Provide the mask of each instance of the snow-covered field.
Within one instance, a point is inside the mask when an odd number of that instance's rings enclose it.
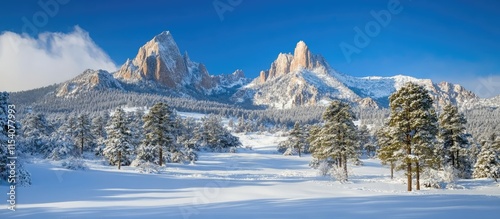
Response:
[[[327,177],[318,176],[317,172],[307,167],[311,157],[288,157],[274,153],[277,143],[285,138],[267,134],[239,135],[244,147],[234,154],[201,153],[197,164],[170,164],[159,174],[142,174],[130,167],[125,167],[121,170],[103,164],[99,161],[87,161],[88,169],[83,171],[74,171],[61,168],[59,163],[39,160],[26,165],[32,176],[33,186],[17,189],[18,209],[14,212],[9,211],[4,201],[0,207],[0,218],[142,218],[227,218],[406,218],[500,218],[500,187],[491,180],[462,180],[458,182],[464,189],[451,190],[429,189],[408,193],[400,172],[399,179],[390,180],[388,167],[382,167],[377,159],[363,159],[365,166],[353,166],[350,181],[344,185]],[[0,189],[4,195],[7,188],[4,184]]]

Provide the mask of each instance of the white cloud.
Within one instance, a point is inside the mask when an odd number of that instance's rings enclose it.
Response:
[[[70,79],[81,73],[86,69],[102,69],[110,71],[115,71],[117,67],[107,54],[98,46],[94,42],[86,31],[76,26],[73,32],[67,33],[62,33],[48,32],[42,33],[36,38],[11,32],[4,32],[0,34],[0,91],[18,91],[31,89],[65,81]]]

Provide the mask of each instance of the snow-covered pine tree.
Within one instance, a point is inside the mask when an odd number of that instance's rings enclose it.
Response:
[[[360,155],[364,153],[368,156],[369,156],[368,153],[370,149],[371,148],[367,148],[368,145],[371,141],[371,136],[367,126],[363,124],[363,125],[360,126],[358,130],[359,142],[359,146],[358,148],[359,152],[358,152]]]
[[[234,136],[223,126],[221,117],[213,114],[210,114],[209,116],[202,118],[202,127],[199,131],[203,132],[199,134],[201,146],[205,147],[211,151],[218,152],[228,152],[231,147],[237,147],[242,145],[238,138]]]
[[[28,151],[32,154],[41,154],[44,156],[48,156],[53,148],[50,148],[50,140],[49,136],[53,133],[52,127],[46,119],[45,115],[40,113],[35,114],[31,113],[22,121],[21,134],[22,132],[26,145],[27,143]]]
[[[336,163],[339,168],[343,168],[346,181],[348,178],[347,163],[348,159],[357,159],[358,157],[356,150],[358,143],[357,129],[353,122],[356,117],[348,104],[335,100],[337,101],[332,101],[328,108],[324,111],[323,118],[325,125],[320,130],[312,129],[310,139],[310,150],[313,157],[321,160],[330,159]]]
[[[463,114],[459,113],[458,108],[459,107],[449,104],[444,107],[442,114],[439,117],[439,137],[442,143],[442,147],[440,155],[444,165],[450,165],[459,171],[461,176],[466,176],[470,174],[471,168],[470,160],[467,156],[469,147],[468,136],[465,132],[465,126],[467,121]]]
[[[105,141],[105,146],[103,154],[108,160],[111,165],[117,165],[120,170],[122,165],[130,165],[131,143],[131,134],[127,124],[128,124],[128,120],[125,113],[123,109],[117,108],[111,118],[109,124],[106,128],[106,132],[108,137]]]
[[[398,155],[395,153],[399,151],[399,145],[393,141],[396,139],[392,137],[392,132],[391,130],[392,128],[388,126],[384,126],[377,131],[377,142],[379,146],[377,153],[378,158],[381,160],[384,165],[388,164],[390,165],[391,173],[391,179],[395,178],[394,177],[394,170],[396,166],[396,162],[398,162]]]
[[[66,126],[63,125],[58,129],[52,133],[50,142],[52,146],[52,149],[48,157],[53,160],[57,160],[64,159],[71,156],[75,156],[76,152],[76,146],[72,137],[68,134],[68,130],[66,130]]]
[[[237,122],[235,129],[233,130],[237,133],[245,132],[246,130],[246,124],[245,120],[243,116],[240,116],[238,119],[238,124]]]
[[[8,93],[4,92],[0,92],[0,180],[3,181],[7,181],[8,175],[7,167],[8,161],[8,157],[9,151],[8,153],[7,143],[9,139],[8,136]]]
[[[230,118],[232,119],[229,119],[228,123],[228,127],[232,129],[234,129],[235,124],[234,123],[234,119]]]
[[[160,166],[163,165],[165,158],[164,152],[170,151],[175,149],[176,139],[174,127],[175,115],[171,108],[165,103],[160,102],[154,105],[147,114],[143,117],[144,124],[143,129],[145,137],[138,149],[136,160],[141,161],[155,163]]]
[[[144,133],[143,129],[144,121],[143,122],[144,113],[143,109],[138,109],[131,113],[128,113],[129,127],[131,135],[131,150],[136,151],[139,146],[144,138]]]
[[[9,124],[9,111],[15,112],[15,107],[9,107],[10,104],[9,99],[9,93],[5,92],[0,92],[0,182],[4,181],[8,181],[9,174],[7,165],[9,161],[8,158],[10,153],[8,145],[13,140],[17,142],[16,136],[14,134],[12,139],[9,136],[9,126],[13,127],[18,133],[20,124],[19,123]],[[17,165],[16,170],[16,179],[15,183],[18,185],[31,185],[31,177],[30,173],[25,170],[22,164],[24,160],[19,159],[15,161]],[[15,155],[20,154],[19,147],[15,147]],[[13,117],[10,121],[16,121]],[[11,115],[15,115],[15,113]]]
[[[496,182],[500,175],[500,152],[496,148],[500,147],[500,138],[497,138],[493,141],[488,141],[484,143],[478,156],[477,161],[474,167],[473,178],[493,178]]]
[[[80,156],[83,156],[83,152],[93,144],[94,137],[92,134],[92,125],[88,115],[86,114],[80,114],[76,119],[76,123],[73,131],[75,140],[75,143],[80,150]]]
[[[433,105],[433,101],[425,88],[410,82],[391,95],[389,98],[391,113],[390,111],[389,125],[392,129],[392,137],[397,139],[394,142],[400,150],[395,154],[406,169],[408,191],[412,191],[412,172],[415,170],[417,181],[416,189],[420,190],[420,174],[427,162],[431,160],[435,160],[435,157],[433,148],[435,144],[435,138],[437,134],[437,117]]]
[[[92,120],[92,134],[95,138],[94,142],[95,144],[94,149],[95,155],[100,156],[102,156],[104,147],[105,147],[104,142],[107,137],[106,130],[106,126],[108,122],[109,118],[109,115],[107,111],[106,111],[96,116]]]
[[[285,154],[286,155],[293,155],[293,154],[297,153],[299,157],[301,157],[301,153],[308,149],[308,136],[304,129],[305,128],[301,126],[299,122],[294,123],[294,128],[290,131],[289,136],[285,141],[281,142],[278,146],[278,151]]]

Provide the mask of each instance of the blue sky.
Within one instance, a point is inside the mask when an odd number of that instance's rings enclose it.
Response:
[[[437,81],[448,81],[461,84],[485,97],[500,94],[500,45],[500,2],[493,0],[470,1],[462,0],[453,1],[449,0],[434,1],[430,0],[355,0],[351,1],[319,0],[302,1],[284,0],[267,1],[263,0],[200,0],[196,1],[178,0],[161,1],[81,0],[48,0],[18,1],[10,0],[3,3],[0,12],[0,32],[25,33],[34,37],[43,32],[72,32],[77,26],[89,33],[92,40],[107,53],[113,62],[118,66],[136,55],[138,48],[157,34],[165,30],[171,31],[181,51],[188,51],[192,60],[204,63],[212,74],[231,73],[237,69],[243,69],[248,77],[256,77],[260,70],[268,69],[270,64],[280,52],[292,52],[298,40],[304,40],[313,53],[322,54],[336,70],[355,76],[388,76],[403,74],[421,78],[430,78]],[[355,28],[365,30],[366,26],[376,20],[371,13],[389,9],[387,4],[395,4],[400,3],[401,13],[391,14],[391,21],[370,37],[368,45],[346,59],[339,45],[343,42],[354,46]],[[47,21],[41,20],[35,31],[26,27],[25,20],[36,23],[33,19],[37,13],[47,13],[38,2],[51,3],[59,1],[57,13],[49,14]],[[214,6],[214,2],[221,6],[227,6],[221,17]]]

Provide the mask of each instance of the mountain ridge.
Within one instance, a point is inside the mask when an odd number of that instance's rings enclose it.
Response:
[[[111,89],[126,90],[131,89],[138,92],[156,92],[174,96],[193,98],[202,100],[213,98],[235,104],[249,103],[255,105],[274,108],[289,108],[297,106],[322,105],[328,104],[331,100],[340,99],[361,107],[373,108],[388,107],[388,96],[407,82],[413,82],[423,86],[429,91],[438,106],[451,103],[467,107],[473,107],[477,104],[486,105],[496,101],[479,101],[480,98],[460,85],[447,82],[435,83],[429,79],[420,79],[409,76],[399,75],[388,77],[373,76],[363,77],[355,77],[336,71],[326,60],[323,56],[313,53],[304,41],[298,41],[292,53],[280,53],[267,70],[261,71],[258,77],[251,79],[245,77],[243,70],[236,70],[233,74],[217,75],[210,75],[204,64],[190,60],[188,53],[181,54],[179,49],[170,31],[164,31],[140,47],[135,58],[127,60],[118,71],[110,73],[102,70],[88,70],[73,79],[61,84],[55,93],[59,97],[76,95],[87,90]]]
[[[407,82],[413,82],[426,87],[438,106],[450,103],[464,105],[476,102],[479,98],[472,92],[467,90],[461,86],[445,82],[437,84],[429,79],[419,79],[409,76],[399,75],[388,77],[371,76],[367,77],[354,77],[339,72],[332,68],[322,56],[313,54],[303,41],[298,41],[293,54],[280,53],[268,70],[261,71],[259,77],[255,79],[249,84],[241,89],[233,96],[233,100],[239,102],[250,101],[257,105],[263,105],[275,108],[288,108],[296,106],[320,104],[326,104],[332,100],[339,99],[364,107],[388,107],[388,97]]]

